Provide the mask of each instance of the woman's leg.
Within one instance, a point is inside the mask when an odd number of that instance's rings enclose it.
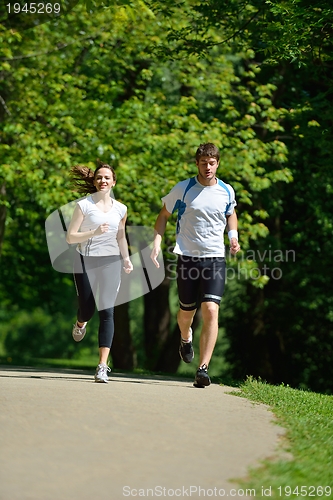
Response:
[[[99,345],[99,364],[102,363],[107,364],[111,346],[114,334],[114,308],[108,308],[98,312],[99,314],[100,322],[98,335]]]
[[[98,335],[99,349],[109,348],[109,352],[112,344],[114,333],[114,307],[110,308],[99,311],[99,315],[100,321]]]
[[[79,307],[78,306],[77,317],[78,325],[81,326],[92,318],[95,310],[95,301],[92,286],[94,286],[93,280],[93,276],[88,276],[82,255],[78,253],[75,260],[74,269],[74,280],[78,297]]]
[[[110,349],[112,344],[114,333],[114,305],[120,285],[121,271],[121,260],[117,257],[111,257],[106,260],[105,261],[104,265],[99,268],[98,282],[99,288],[98,306],[100,322],[99,329],[99,339],[100,357],[105,359],[106,353],[109,354],[105,349]]]
[[[103,364],[107,365],[109,355],[110,351],[110,348],[104,347],[100,347],[99,350],[99,364],[103,363]]]

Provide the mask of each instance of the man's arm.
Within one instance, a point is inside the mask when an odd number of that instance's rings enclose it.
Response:
[[[230,231],[236,231],[237,235],[237,237],[236,237],[231,234],[230,243],[230,252],[234,255],[240,250],[240,246],[238,242],[238,231],[237,233],[238,221],[237,216],[235,210],[231,215],[227,216],[228,224],[228,236]]]
[[[167,211],[166,207],[164,205],[158,216],[154,227],[155,233],[153,245],[153,249],[151,254],[151,258],[158,269],[160,266],[157,260],[161,247],[161,243],[166,227],[167,222],[169,217],[170,217],[171,213]]]

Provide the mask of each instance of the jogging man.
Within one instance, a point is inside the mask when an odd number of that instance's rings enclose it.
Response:
[[[199,365],[195,376],[194,387],[204,387],[210,385],[208,368],[218,336],[218,310],[223,295],[225,282],[225,261],[224,232],[227,225],[231,253],[235,254],[241,249],[238,243],[237,218],[234,208],[236,204],[234,191],[231,186],[216,178],[216,174],[220,157],[219,150],[213,143],[200,144],[196,154],[197,176],[180,182],[162,199],[164,205],[156,220],[154,243],[151,257],[155,265],[159,267],[157,259],[168,219],[173,212],[178,211],[176,242],[174,253],[178,254],[177,267],[177,280],[179,300],[179,309],[177,319],[181,334],[179,351],[181,359],[188,364],[194,359],[191,325],[197,308],[201,304],[203,323],[200,339],[200,354]]]

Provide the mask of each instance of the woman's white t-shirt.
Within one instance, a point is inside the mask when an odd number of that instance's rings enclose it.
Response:
[[[97,229],[102,223],[109,223],[109,227],[108,232],[93,237],[84,242],[78,244],[77,249],[78,252],[85,256],[100,256],[119,255],[120,252],[116,236],[119,228],[119,224],[127,212],[127,206],[112,198],[113,203],[111,209],[105,213],[98,208],[91,195],[77,202],[79,205],[84,217],[83,221],[80,227],[80,232],[83,232]]]

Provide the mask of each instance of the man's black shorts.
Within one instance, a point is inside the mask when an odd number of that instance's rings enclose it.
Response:
[[[209,257],[203,258],[183,256],[179,256],[177,263],[177,280],[180,308],[188,311],[196,309],[201,302],[213,302],[220,304],[224,292],[225,280],[225,271],[226,265],[224,257]]]

